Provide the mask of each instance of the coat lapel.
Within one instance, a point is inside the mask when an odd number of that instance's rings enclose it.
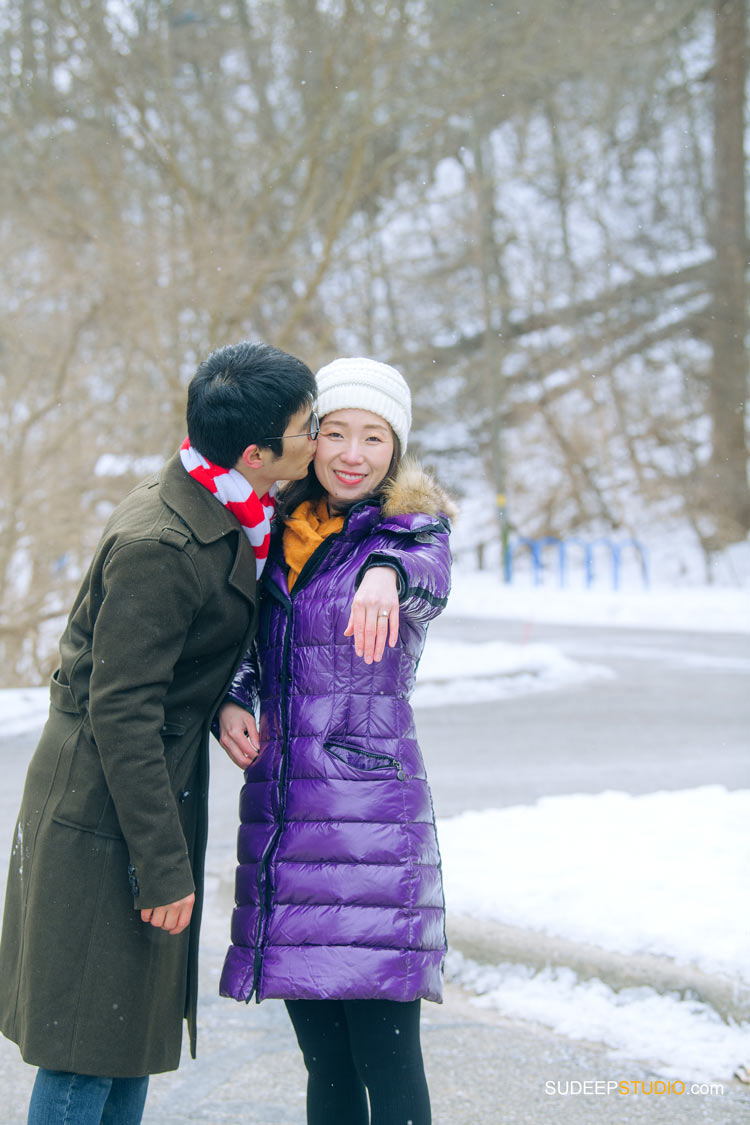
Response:
[[[237,547],[234,564],[228,579],[229,584],[253,603],[256,599],[256,558],[248,539],[240,527],[237,537]]]
[[[208,544],[231,534],[236,537],[235,560],[228,579],[228,584],[253,603],[256,599],[256,562],[253,550],[237,519],[202,485],[193,479],[185,470],[177,453],[165,465],[159,476],[159,486],[161,498],[186,524],[200,543]]]

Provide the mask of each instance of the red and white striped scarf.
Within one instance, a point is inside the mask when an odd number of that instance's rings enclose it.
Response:
[[[256,557],[256,578],[260,579],[268,554],[272,519],[275,511],[277,485],[273,485],[263,497],[259,498],[248,481],[237,470],[224,468],[211,462],[190,445],[187,436],[180,447],[180,458],[187,472],[197,481],[208,489],[237,518],[249,540]]]

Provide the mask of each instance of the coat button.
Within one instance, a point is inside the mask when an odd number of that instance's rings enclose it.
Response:
[[[190,790],[186,790],[181,792],[179,796],[179,801],[183,804],[190,795]]]
[[[131,893],[133,897],[138,897],[140,893],[140,890],[136,874],[136,868],[132,863],[128,865],[128,879]]]

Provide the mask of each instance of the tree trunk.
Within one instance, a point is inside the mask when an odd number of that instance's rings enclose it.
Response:
[[[713,510],[717,518],[717,547],[742,538],[750,528],[750,493],[748,489],[745,414],[748,373],[747,263],[744,136],[744,95],[747,69],[746,28],[746,0],[714,0],[715,30],[714,100],[715,126],[715,211],[713,234],[715,272],[712,317],[713,369],[711,374],[710,401],[713,437],[711,469]]]
[[[497,527],[501,550],[500,565],[502,574],[507,577],[505,562],[508,550],[509,522],[503,425],[504,387],[500,341],[500,329],[504,319],[503,298],[504,287],[495,240],[493,187],[494,179],[491,168],[487,167],[491,150],[483,151],[487,141],[476,127],[472,138],[475,173],[476,237],[481,288],[485,343],[484,352],[484,369],[486,398],[489,409],[491,433],[490,462],[495,498]]]

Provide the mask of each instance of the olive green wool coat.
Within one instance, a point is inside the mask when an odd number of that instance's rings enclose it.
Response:
[[[0,1031],[18,1044],[26,1062],[52,1069],[107,1076],[140,1076],[178,1067],[183,1017],[187,1017],[195,1054],[195,1016],[202,875],[207,831],[208,738],[210,721],[252,639],[255,626],[255,556],[238,522],[207,489],[192,479],[175,456],[156,479],[140,486],[113,512],[79,592],[60,644],[61,664],[52,681],[50,715],[31,762],[12,848],[0,953]],[[142,922],[139,909],[168,904],[196,890],[196,905],[189,929],[176,937]]]

